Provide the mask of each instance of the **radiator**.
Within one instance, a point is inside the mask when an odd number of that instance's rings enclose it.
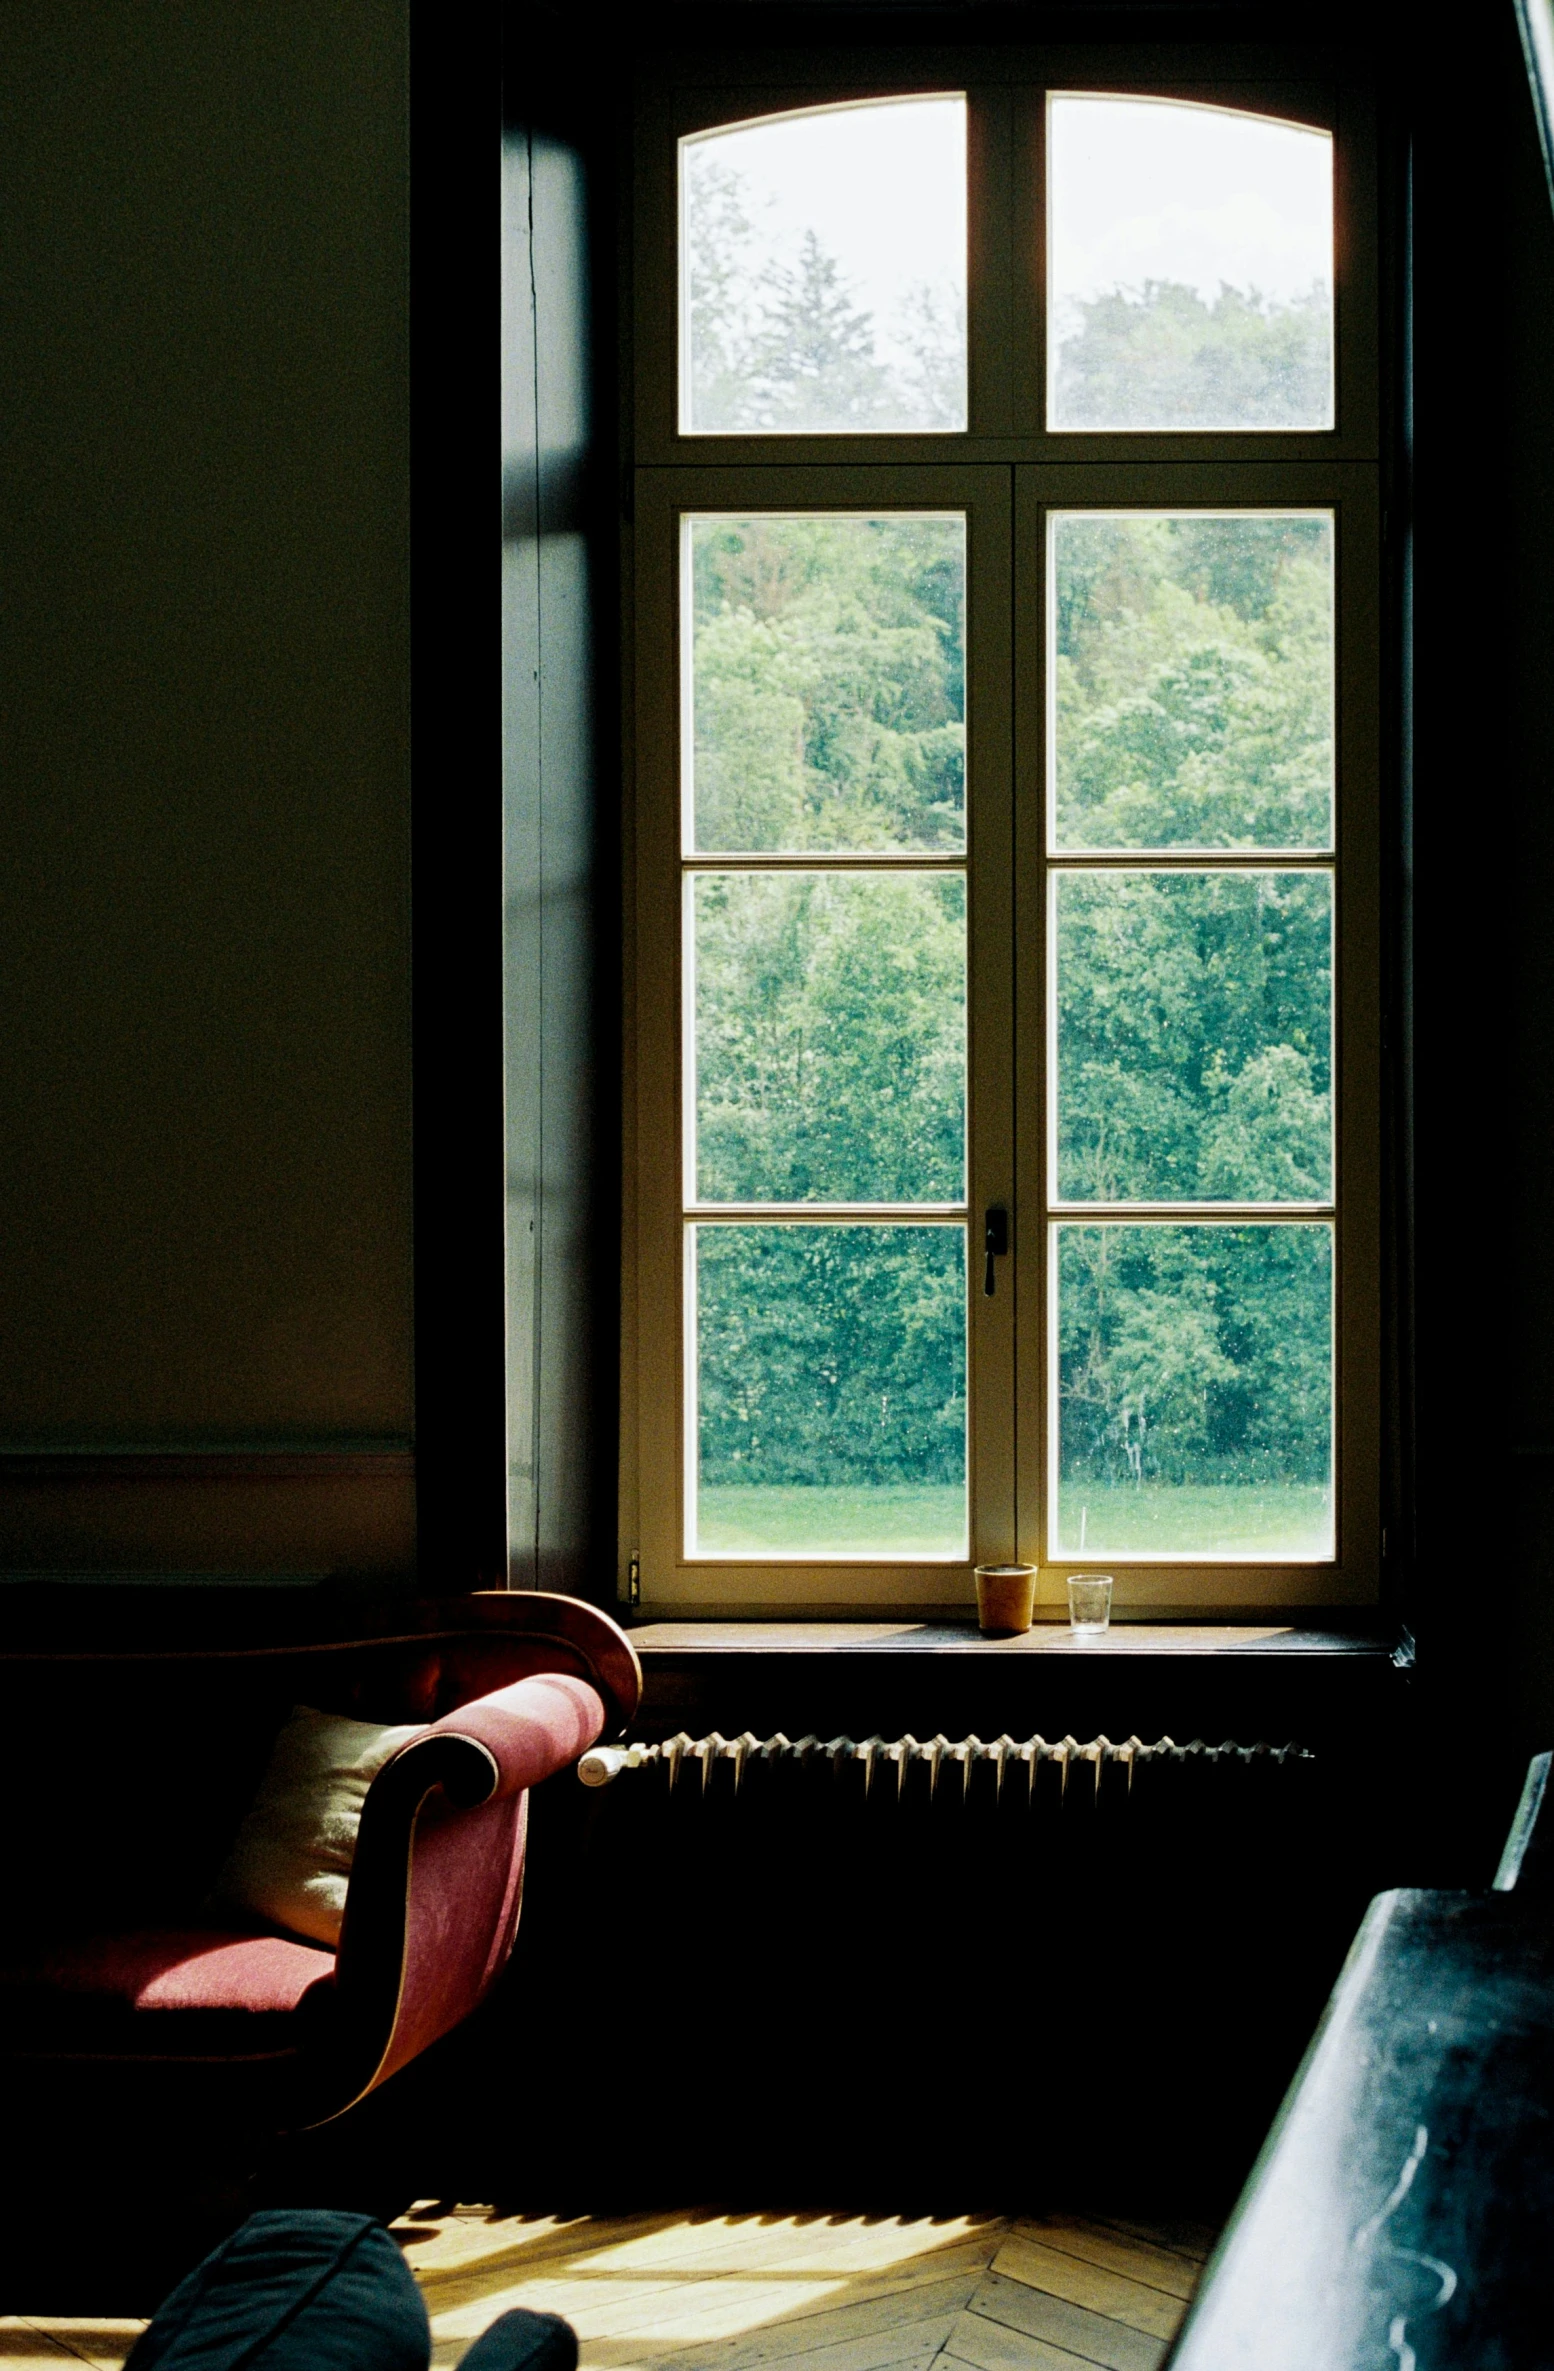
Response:
[[[761,1735],[749,1730],[597,1747],[539,1808],[528,1949],[549,1938],[554,1955],[523,1978],[523,1995],[563,2021],[546,2041],[573,2083],[591,2036],[616,2031],[628,2047],[629,2081],[568,2111],[591,2131],[626,2117],[631,2147],[723,2196],[868,2197],[1008,2196],[1077,2196],[1087,2180],[1185,2181],[1194,2163],[1229,2164],[1239,2180],[1310,2033],[1369,1888],[1355,1863],[1370,1815],[1370,1761],[1334,1742],[1176,1742],[1171,1736]]]
[[[961,1801],[969,1800],[974,1768],[987,1764],[993,1776],[994,1802],[1001,1802],[1008,1779],[1022,1790],[1028,1806],[1038,1801],[1038,1772],[1046,1765],[1055,1773],[1060,1801],[1066,1799],[1071,1772],[1089,1772],[1094,1798],[1099,1799],[1105,1769],[1118,1770],[1130,1792],[1137,1769],[1152,1764],[1210,1766],[1283,1765],[1315,1758],[1301,1745],[1175,1743],[1169,1736],[1147,1744],[1135,1735],[1117,1744],[1103,1735],[1082,1743],[1070,1735],[1051,1743],[1038,1735],[1019,1741],[1006,1734],[986,1744],[974,1735],[953,1741],[940,1734],[923,1741],[909,1734],[896,1739],[806,1736],[792,1741],[780,1732],[761,1740],[748,1731],[731,1739],[716,1731],[696,1739],[683,1732],[663,1742],[595,1748],[579,1762],[579,1779],[591,1789],[609,1785],[625,1772],[658,1766],[672,1793],[688,1764],[697,1768],[703,1793],[719,1763],[732,1765],[732,1789],[737,1796],[747,1769],[783,1765],[807,1771],[860,1772],[862,1798],[868,1800],[878,1775],[901,1798],[914,1764],[926,1770],[929,1802],[936,1800],[942,1776],[958,1777]]]

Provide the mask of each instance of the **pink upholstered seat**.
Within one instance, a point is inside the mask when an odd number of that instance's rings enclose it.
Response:
[[[276,1935],[210,1930],[150,1931],[87,1938],[40,1953],[35,1965],[38,1978],[52,1990],[140,2011],[167,2012],[194,2009],[265,2015],[292,2013],[313,1985],[333,1980],[334,1954],[327,1949]]]
[[[0,1965],[0,2007],[11,2052],[54,2054],[62,2049],[138,2057],[209,2055],[238,2058],[295,2051],[302,2041],[301,2018],[315,2005],[310,1997],[333,1988],[334,1955],[325,1949],[276,1935],[193,1929],[133,1931],[72,1939],[18,1954]]]

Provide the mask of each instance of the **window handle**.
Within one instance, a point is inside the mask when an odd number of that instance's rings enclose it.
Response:
[[[1000,1204],[988,1208],[985,1215],[985,1231],[984,1236],[985,1258],[984,1295],[992,1298],[996,1288],[994,1259],[1007,1255],[1009,1248],[1009,1218],[1007,1209]]]

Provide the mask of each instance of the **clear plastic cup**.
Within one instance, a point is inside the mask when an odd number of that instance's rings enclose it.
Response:
[[[1095,1637],[1105,1634],[1109,1625],[1113,1587],[1113,1576],[1084,1574],[1068,1576],[1067,1587],[1071,1633],[1077,1637]]]

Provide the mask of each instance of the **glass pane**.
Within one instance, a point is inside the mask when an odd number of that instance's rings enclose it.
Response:
[[[1333,1555],[1333,1254],[1329,1224],[1057,1226],[1059,1476],[1053,1524],[1054,1555],[1312,1561]]]
[[[962,516],[832,514],[812,517],[692,518],[685,521],[691,716],[683,735],[687,766],[687,841],[696,852],[958,850],[964,846],[964,710],[965,521]]]
[[[1332,845],[1334,762],[1334,539],[1331,513],[1289,514],[1054,514],[1049,521],[1054,837],[1061,849],[1319,849]]]
[[[1074,1201],[1324,1201],[1332,1192],[1332,880],[1328,872],[1075,871],[1054,876],[1058,1043],[1056,1077],[1058,1199]]]
[[[966,426],[966,110],[963,96],[939,96],[829,108],[767,118],[681,141],[680,419],[686,433],[837,433],[963,430]]]
[[[1333,145],[1330,133],[1230,110],[1151,99],[1066,95],[1049,100],[1048,424],[1065,430],[1324,429],[1333,426]]]
[[[965,1196],[965,882],[962,875],[720,872],[694,875],[691,882],[696,1137],[693,1200],[959,1203]]]
[[[967,1554],[966,1358],[966,1234],[959,1226],[735,1225],[690,1229],[698,1399],[691,1432],[696,1444],[688,1527],[693,1553],[959,1559]]]

